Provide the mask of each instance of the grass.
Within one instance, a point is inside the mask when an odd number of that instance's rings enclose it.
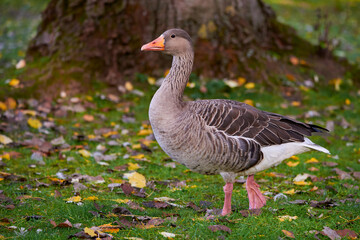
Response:
[[[131,209],[124,203],[117,203],[117,199],[129,199],[143,206],[142,202],[165,196],[176,199],[174,203],[185,206],[191,201],[198,205],[202,201],[212,202],[211,208],[221,208],[223,199],[222,187],[224,183],[220,176],[204,176],[187,170],[184,166],[177,164],[175,168],[166,167],[167,156],[155,142],[150,145],[151,153],[135,147],[144,136],[136,135],[143,127],[142,123],[147,120],[147,110],[150,99],[156,87],[149,85],[150,89],[143,98],[128,93],[123,102],[133,102],[133,107],[127,112],[126,104],[117,104],[101,98],[101,93],[94,93],[89,96],[79,96],[82,104],[93,103],[94,107],[83,113],[71,113],[65,118],[55,117],[52,113],[45,117],[37,116],[40,121],[52,119],[57,126],[64,126],[68,133],[62,135],[71,148],[60,151],[63,156],[59,159],[59,152],[50,151],[49,156],[44,156],[45,166],[40,165],[30,157],[36,147],[23,147],[17,144],[4,146],[0,153],[15,151],[21,153],[20,158],[2,159],[6,166],[1,171],[24,176],[23,181],[3,179],[0,183],[5,195],[13,200],[14,210],[0,208],[0,215],[11,220],[9,224],[1,223],[2,234],[5,238],[48,239],[63,239],[81,230],[72,228],[55,228],[49,223],[50,218],[57,223],[63,222],[67,219],[73,224],[82,222],[82,228],[111,223],[117,220],[118,216],[96,217],[88,211],[97,211],[92,200],[83,200],[81,206],[65,201],[74,195],[72,184],[63,186],[54,183],[50,178],[57,178],[56,174],[60,171],[69,176],[74,173],[96,176],[101,175],[106,182],[99,184],[81,182],[89,188],[80,192],[82,199],[93,196],[97,197],[96,203],[105,207],[100,211],[108,215],[116,205],[128,208],[134,215],[161,217],[165,214],[178,214],[177,223],[166,222],[160,226],[148,229],[131,228],[111,234],[118,239],[125,237],[139,237],[145,239],[163,239],[159,233],[164,231],[179,234],[176,238],[205,239],[214,239],[222,235],[229,239],[250,239],[257,238],[272,239],[284,236],[281,230],[292,231],[297,238],[307,238],[306,232],[312,230],[322,230],[324,226],[334,229],[348,228],[356,232],[360,231],[358,220],[351,221],[359,216],[359,203],[349,201],[338,206],[324,209],[312,208],[307,204],[302,206],[290,204],[286,201],[274,202],[273,197],[277,194],[294,189],[296,193],[287,195],[289,201],[298,199],[320,201],[329,198],[339,200],[349,198],[358,199],[360,195],[357,189],[343,187],[345,183],[359,185],[357,180],[340,180],[331,167],[322,166],[321,162],[330,161],[339,163],[338,168],[348,172],[348,167],[360,172],[358,160],[360,157],[358,116],[360,103],[359,98],[348,96],[350,87],[343,84],[343,90],[336,92],[331,85],[319,93],[316,87],[303,93],[305,99],[300,107],[293,107],[290,102],[268,92],[260,86],[250,90],[243,87],[232,89],[225,86],[212,97],[229,96],[237,100],[251,99],[261,108],[271,111],[295,115],[310,110],[321,112],[321,117],[301,119],[322,125],[331,120],[340,121],[344,116],[351,126],[345,129],[337,123],[334,132],[326,139],[317,137],[313,140],[332,151],[332,156],[316,152],[305,153],[299,156],[299,164],[293,168],[283,164],[256,175],[256,179],[260,180],[261,190],[269,195],[268,202],[261,215],[244,218],[238,211],[247,209],[248,202],[244,185],[237,182],[233,199],[233,208],[238,209],[228,218],[219,218],[214,221],[204,220],[205,213],[198,213],[190,208],[172,207],[168,209],[145,208],[144,212]],[[142,167],[136,171],[145,176],[147,181],[186,181],[186,187],[176,188],[157,184],[158,192],[146,187],[145,190],[147,195],[145,199],[134,196],[125,196],[120,188],[112,191],[106,186],[113,181],[125,181],[123,174],[130,170],[114,171],[115,167],[130,163],[137,163]],[[112,138],[101,136],[99,142],[87,140],[75,140],[77,135],[96,135],[95,130],[105,127],[115,129],[119,132],[127,130],[128,134],[121,134],[113,139],[122,144],[128,141],[130,149],[120,146],[111,146],[106,143]],[[5,134],[16,142],[23,141],[28,132],[49,141],[62,134],[49,129],[47,135],[26,125],[22,128]],[[93,154],[100,143],[107,148],[106,154],[117,154],[116,160],[108,162],[110,166],[100,166],[93,157],[84,157],[77,151],[82,146]],[[297,174],[309,173],[326,179],[322,181],[314,181],[308,186],[295,186],[292,180]],[[232,230],[231,234],[223,232],[211,232],[207,227],[216,224],[226,225]],[[83,120],[84,114],[96,116],[105,115],[104,121],[97,117],[91,123]],[[135,115],[135,123],[125,123],[119,120],[125,115]],[[143,153],[147,161],[135,160],[125,155]],[[280,222],[278,216],[297,216],[297,220]],[[195,88],[186,90],[188,95],[202,94]],[[20,236],[19,228],[30,229],[25,236]],[[304,163],[314,156],[320,163]],[[320,194],[310,190],[315,186],[324,191]],[[47,187],[36,187],[37,182],[51,184]],[[27,220],[27,216],[39,215],[43,218]],[[273,172],[284,174],[284,178],[274,177]],[[62,197],[54,198],[55,189],[61,193]],[[316,212],[316,217],[310,217],[309,209]],[[309,167],[316,167],[320,171],[310,172]],[[350,98],[350,105],[345,105],[345,98]],[[280,107],[281,103],[290,106],[284,109]],[[324,110],[330,107],[336,109],[331,112]],[[17,230],[10,230],[8,226],[16,226]],[[67,162],[67,157],[74,157],[73,161]],[[31,198],[17,199],[21,196],[31,196]],[[313,99],[321,96],[321,102]],[[67,105],[68,100],[60,105]],[[37,228],[43,231],[37,233]]]
[[[239,211],[248,208],[247,193],[242,183],[235,183],[232,205],[235,212],[230,217],[205,220],[205,213],[199,213],[190,208],[175,207],[160,209],[145,207],[142,203],[158,197],[168,197],[176,199],[173,203],[185,206],[191,201],[200,206],[201,201],[212,202],[210,208],[222,208],[224,182],[220,176],[205,176],[187,170],[184,166],[177,164],[172,168],[165,165],[171,162],[155,141],[150,144],[151,153],[137,146],[148,135],[137,135],[147,122],[148,104],[157,87],[147,84],[147,76],[141,75],[137,81],[144,80],[138,86],[147,86],[143,97],[128,92],[118,103],[108,100],[108,95],[101,91],[78,96],[80,105],[87,106],[85,112],[77,113],[69,110],[66,117],[55,116],[55,110],[63,106],[74,106],[69,97],[52,102],[52,111],[48,114],[38,111],[38,105],[30,107],[24,99],[16,99],[18,104],[15,110],[0,111],[0,125],[1,133],[11,138],[15,143],[7,145],[0,145],[0,155],[5,166],[0,167],[0,189],[11,201],[6,202],[0,193],[0,239],[65,239],[87,227],[103,225],[120,219],[111,213],[115,206],[125,207],[135,215],[165,218],[166,214],[178,214],[176,223],[168,220],[156,227],[145,229],[134,227],[111,234],[117,239],[136,237],[144,239],[164,239],[159,232],[167,232],[178,234],[174,239],[215,239],[223,236],[227,239],[269,239],[286,238],[282,230],[292,231],[297,239],[313,238],[314,233],[306,233],[312,230],[320,231],[326,226],[336,230],[347,228],[360,233],[359,214],[359,191],[353,187],[359,186],[359,179],[341,180],[331,167],[323,166],[322,162],[336,162],[338,168],[349,173],[353,171],[359,172],[360,146],[360,126],[359,122],[360,106],[359,90],[354,87],[349,79],[343,77],[339,91],[334,90],[334,85],[322,86],[315,84],[313,88],[300,90],[299,103],[287,100],[280,94],[257,84],[254,89],[248,89],[243,86],[231,89],[222,80],[210,80],[206,85],[207,94],[200,92],[200,80],[195,76],[191,77],[196,87],[186,89],[186,95],[192,99],[203,98],[228,98],[240,101],[250,100],[260,109],[294,116],[298,119],[323,126],[332,121],[335,125],[334,130],[328,138],[312,137],[315,142],[329,149],[332,155],[315,152],[300,154],[298,159],[288,159],[276,167],[257,174],[255,178],[269,198],[266,206],[259,216],[243,217]],[[3,46],[1,62],[0,85],[5,83],[6,78],[16,62],[20,60],[39,20],[37,12],[45,7],[47,1],[2,1],[0,20],[7,19],[0,29]],[[280,20],[292,24],[304,37],[316,42],[316,33],[306,31],[313,22],[314,8],[327,6],[328,1],[309,2],[267,0],[277,12]],[[145,176],[147,182],[155,180],[157,191],[145,186],[146,198],[125,195],[119,187],[111,191],[107,185],[113,182],[127,182],[123,174],[131,171],[127,168],[118,172],[115,168],[130,163],[137,163],[142,167],[135,171]],[[37,146],[24,146],[19,143],[34,136],[41,138],[48,142],[62,135],[69,147],[62,150],[55,148],[43,156],[44,166],[31,158],[34,151],[40,151]],[[92,176],[102,175],[104,183],[80,182],[88,188],[80,192],[82,206],[65,201],[74,195],[73,184],[60,184],[59,171],[71,178],[74,173]],[[346,51],[340,46],[339,51],[343,51],[355,63],[359,55],[357,38],[358,20],[351,18],[345,23],[349,29],[341,36],[354,47],[352,51]],[[116,154],[116,160],[107,161],[108,166],[98,164],[94,157],[83,157],[78,150],[83,148],[94,154],[99,145],[106,146],[105,155]],[[306,179],[311,185],[300,186],[293,183],[293,177],[305,172],[324,179],[320,181]],[[36,118],[43,123],[42,129],[34,129],[27,124],[30,115],[18,115],[23,109],[36,111]],[[340,205],[327,208],[312,208],[309,204],[310,200],[320,201],[332,198]],[[81,223],[80,229],[52,227],[50,220],[60,223],[68,219],[72,224]],[[216,224],[226,225],[232,230],[231,234],[222,231],[212,232],[207,227]],[[120,203],[119,199],[129,199],[144,207],[145,211],[131,209],[126,203]],[[105,136],[94,131],[106,127],[120,134],[112,136]],[[292,190],[294,194],[287,194],[288,200],[274,201],[274,195]],[[161,185],[161,181],[186,182],[186,186],[176,187]],[[65,134],[53,128],[44,126],[49,121],[66,130]],[[280,222],[279,217],[284,215],[297,216],[297,220]],[[304,113],[311,110],[320,113],[320,117],[305,117]],[[16,8],[25,9],[16,20],[11,16]],[[305,205],[295,205],[288,202],[299,199],[308,201]],[[352,11],[359,8],[358,1],[349,1]],[[89,197],[97,197],[96,203],[104,207],[98,210],[93,200],[83,200]],[[21,153],[20,157],[5,157],[8,152]],[[84,120],[84,114],[94,116],[94,120],[89,122]],[[130,156],[144,154],[145,162]],[[125,117],[134,117],[134,122],[121,121]],[[288,161],[300,163],[294,167],[287,166]],[[320,163],[305,163],[315,157]],[[112,140],[118,142],[119,146],[107,144]],[[35,215],[43,216],[39,219],[28,218]],[[17,121],[12,119],[12,114],[18,114]],[[103,212],[97,216],[88,211]],[[309,171],[313,166],[319,171]],[[283,174],[284,177],[278,177],[274,173]],[[339,200],[354,199],[343,203]],[[327,237],[317,235],[321,240]],[[315,185],[318,189],[310,192]],[[337,1],[343,7],[343,1]],[[346,184],[355,185],[349,188]]]

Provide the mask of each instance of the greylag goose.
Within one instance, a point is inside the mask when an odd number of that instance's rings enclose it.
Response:
[[[247,176],[246,187],[248,195],[250,209],[258,209],[265,205],[266,201],[254,179],[254,174],[274,166],[291,156],[311,150],[315,150],[330,154],[328,150],[312,142],[306,137],[318,132],[324,132],[329,130],[315,125],[303,123],[282,115],[263,111],[241,102],[222,99],[190,101],[183,101],[183,94],[193,66],[194,53],[192,41],[188,33],[180,29],[171,29],[166,31],[156,39],[142,46],[141,51],[161,51],[173,56],[171,69],[152,99],[149,108],[149,119],[156,139],[160,146],[171,158],[195,172],[203,174],[220,174],[226,183],[223,189],[225,194],[224,204],[221,215],[231,214],[231,200],[233,185],[237,176]]]

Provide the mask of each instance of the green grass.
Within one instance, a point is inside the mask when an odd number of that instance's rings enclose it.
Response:
[[[347,167],[360,171],[358,160],[360,143],[358,117],[360,100],[349,93],[349,86],[344,85],[340,92],[334,91],[331,86],[319,92],[316,88],[303,93],[304,101],[300,107],[292,107],[289,102],[257,85],[252,91],[242,87],[231,89],[225,86],[208,98],[226,97],[230,96],[236,100],[252,99],[260,108],[276,112],[295,115],[312,110],[322,113],[321,117],[304,119],[321,125],[330,120],[338,121],[343,115],[350,124],[350,128],[344,130],[341,125],[336,124],[334,132],[326,139],[318,137],[313,140],[332,151],[332,156],[316,152],[305,153],[299,156],[301,162],[295,168],[283,164],[256,175],[256,179],[260,180],[261,190],[270,193],[267,204],[261,215],[245,218],[237,211],[227,218],[230,222],[223,222],[220,218],[214,221],[204,220],[205,213],[198,213],[191,209],[174,207],[167,209],[158,209],[148,208],[143,212],[131,209],[124,203],[116,203],[114,199],[129,199],[141,205],[143,201],[150,201],[157,197],[168,197],[176,199],[174,203],[185,206],[191,201],[198,205],[200,201],[209,201],[214,204],[209,208],[221,208],[223,199],[222,187],[224,183],[220,176],[206,176],[188,171],[184,166],[177,164],[175,169],[164,166],[167,156],[156,143],[151,144],[152,153],[136,148],[137,153],[142,153],[148,161],[140,161],[123,157],[126,153],[131,154],[122,146],[110,146],[105,143],[111,138],[101,137],[101,143],[87,140],[77,141],[73,139],[75,132],[85,135],[94,135],[94,130],[104,127],[114,128],[112,121],[130,132],[115,139],[120,143],[128,142],[133,145],[145,136],[137,136],[142,122],[147,120],[147,109],[152,94],[156,88],[152,85],[144,97],[137,97],[131,94],[126,95],[124,101],[130,101],[134,103],[128,114],[134,114],[136,121],[132,123],[124,123],[120,120],[125,110],[110,101],[101,99],[98,94],[92,94],[95,109],[87,109],[86,114],[96,115],[105,114],[106,120],[97,119],[90,123],[83,120],[84,113],[71,113],[65,118],[57,118],[52,115],[39,119],[43,121],[52,116],[57,126],[64,126],[68,133],[63,136],[67,143],[74,148],[62,152],[66,157],[74,157],[74,161],[68,162],[60,158],[57,152],[44,157],[45,166],[38,165],[34,168],[29,168],[29,164],[37,164],[30,157],[34,148],[26,148],[19,146],[4,146],[0,153],[15,151],[23,155],[18,159],[2,160],[7,166],[0,171],[24,176],[24,182],[5,180],[0,182],[4,194],[13,200],[15,209],[11,210],[0,208],[0,215],[13,221],[0,227],[2,235],[7,238],[23,238],[15,234],[20,230],[8,230],[9,226],[30,229],[24,238],[29,239],[63,239],[81,230],[73,228],[54,228],[48,220],[53,219],[57,224],[67,219],[73,224],[82,222],[82,228],[115,222],[119,217],[96,217],[88,211],[97,211],[92,201],[84,200],[81,206],[71,203],[66,203],[66,199],[74,195],[72,185],[63,186],[51,185],[50,177],[56,177],[56,173],[61,169],[69,169],[63,173],[69,175],[76,173],[94,176],[102,175],[106,182],[101,184],[82,183],[89,188],[80,192],[80,197],[85,198],[91,196],[97,196],[97,204],[104,205],[102,212],[107,215],[117,205],[128,208],[135,215],[162,217],[164,213],[179,213],[177,223],[166,222],[158,227],[147,229],[132,228],[112,234],[118,239],[125,237],[139,237],[145,239],[163,239],[159,232],[165,231],[181,235],[175,238],[214,239],[223,234],[227,239],[251,239],[256,238],[273,239],[284,236],[281,230],[292,231],[298,239],[307,238],[306,231],[321,230],[325,226],[335,229],[349,228],[356,232],[360,231],[358,221],[346,222],[359,216],[359,203],[351,202],[342,203],[338,206],[327,209],[313,209],[319,218],[311,217],[308,212],[310,208],[309,204],[302,206],[289,204],[285,201],[276,202],[272,199],[276,194],[293,189],[298,192],[293,195],[287,195],[289,200],[299,199],[320,201],[329,198],[339,200],[350,197],[355,199],[360,197],[358,190],[345,188],[343,184],[359,185],[358,180],[340,180],[330,167],[322,166],[321,162],[327,161],[337,162],[340,169],[348,171]],[[114,179],[124,179],[123,174],[130,171],[114,172],[108,171],[129,162],[137,163],[142,167],[136,171],[145,176],[147,181],[160,181],[171,180],[186,181],[187,186],[175,189],[157,184],[158,192],[146,187],[147,198],[143,199],[135,196],[125,196],[119,188],[111,192],[107,186]],[[105,154],[118,153],[117,159],[109,162],[109,166],[101,166],[91,157],[82,157],[74,147],[80,145],[86,147],[91,152],[95,152],[98,144],[104,145],[108,150]],[[233,206],[238,210],[248,209],[247,192],[242,184],[236,184],[233,199]],[[309,186],[297,186],[292,183],[292,179],[299,173],[309,173],[326,179],[322,181],[314,182]],[[213,233],[206,227],[221,223],[232,229],[232,233],[218,232]],[[29,127],[28,131],[37,136],[43,137],[48,141],[61,135],[51,130],[47,136]],[[19,130],[5,134],[17,142],[24,140],[24,131]],[[278,217],[283,215],[298,216],[297,220],[280,222]],[[196,96],[202,94],[195,88],[187,90],[187,94]],[[41,219],[27,221],[25,216],[42,215]],[[312,164],[304,162],[314,156],[321,163]],[[325,191],[321,194],[308,191],[315,186]],[[35,187],[37,181],[50,184],[50,187]],[[28,195],[42,199],[15,199],[23,195]],[[271,172],[285,174],[285,178],[271,177]],[[63,196],[56,199],[53,195],[57,189]],[[313,166],[319,168],[318,172],[311,172],[307,169]],[[339,107],[331,112],[324,110],[330,106]],[[352,99],[350,105],[343,104],[346,98]],[[80,96],[82,103],[88,102],[86,96]],[[288,109],[281,108],[280,104],[289,104]],[[326,186],[331,186],[337,191],[333,191]],[[42,229],[41,233],[36,233],[36,229]],[[270,209],[279,209],[275,213]],[[347,141],[354,145],[347,146]],[[111,109],[105,112],[101,109]]]

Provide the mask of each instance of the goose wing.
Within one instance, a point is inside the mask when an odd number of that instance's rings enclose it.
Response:
[[[229,136],[233,136],[255,141],[257,143],[262,147],[281,144],[291,142],[303,142],[305,136],[311,136],[313,132],[323,132],[327,130],[318,126],[304,123],[295,120],[288,117],[273,113],[262,111],[244,103],[228,100],[217,99],[215,100],[202,100],[192,102],[191,107],[194,112],[204,121],[206,125],[224,133]]]

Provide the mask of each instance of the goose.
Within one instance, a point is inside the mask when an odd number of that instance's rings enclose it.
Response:
[[[154,95],[149,106],[149,119],[155,138],[162,149],[174,160],[195,172],[211,175],[220,174],[226,183],[223,189],[225,196],[221,216],[231,214],[231,200],[234,182],[238,176],[247,176],[246,186],[249,202],[249,209],[259,209],[266,205],[266,200],[254,179],[254,174],[277,165],[291,156],[312,150],[315,150],[329,154],[328,150],[314,143],[307,137],[315,133],[329,132],[324,128],[311,124],[307,124],[279,114],[263,111],[241,102],[223,99],[188,101],[183,101],[183,94],[193,67],[194,53],[192,40],[188,33],[181,29],[171,29],[166,31],[157,38],[141,47],[141,51],[160,51],[173,56],[171,69]]]

